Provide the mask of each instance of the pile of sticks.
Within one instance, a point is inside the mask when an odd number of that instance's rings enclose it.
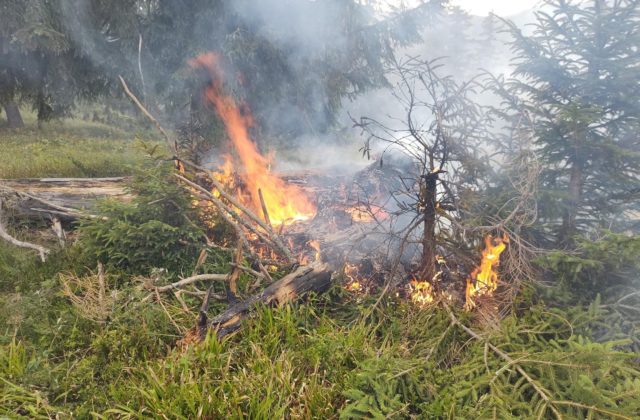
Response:
[[[207,315],[209,300],[212,295],[212,285],[207,291],[200,310],[198,322],[191,335],[200,341],[210,329],[216,329],[220,337],[238,328],[241,322],[245,318],[260,304],[281,304],[304,295],[311,291],[322,292],[328,288],[333,271],[328,264],[317,261],[307,266],[299,267],[280,280],[274,282],[259,256],[254,251],[248,233],[258,238],[261,244],[273,249],[281,260],[276,262],[295,267],[297,263],[290,250],[282,239],[279,233],[275,232],[270,222],[266,204],[262,201],[263,220],[250,209],[245,206],[218,181],[209,170],[178,156],[176,142],[131,91],[122,77],[119,77],[124,91],[145,116],[156,126],[165,139],[178,168],[185,169],[173,174],[194,197],[212,204],[222,219],[235,230],[237,244],[232,263],[234,268],[225,278],[215,274],[204,275],[207,279],[228,281],[230,292],[235,293],[235,283],[241,271],[248,272],[259,280],[266,280],[271,283],[267,288],[240,303],[232,304],[228,310],[209,321]],[[170,290],[198,280],[196,275],[171,285],[165,290]],[[247,257],[258,266],[260,273],[242,266],[243,257]],[[200,176],[204,176],[208,185],[204,186],[195,181]],[[194,176],[189,177],[186,170],[190,170]],[[218,192],[219,196],[212,193],[212,188]],[[161,289],[155,288],[156,294]]]

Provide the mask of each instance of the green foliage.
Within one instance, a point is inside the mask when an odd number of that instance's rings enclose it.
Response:
[[[66,115],[73,106],[77,97],[94,98],[105,91],[105,78],[102,71],[74,42],[74,29],[65,18],[63,9],[68,2],[58,0],[54,1],[31,0],[23,1],[8,0],[3,2],[0,16],[0,102],[19,100],[31,104],[38,115],[38,120],[43,121]],[[112,23],[107,19],[103,24],[108,26]]]
[[[420,309],[389,300],[367,318],[362,317],[369,307],[354,307],[352,300],[338,292],[298,305],[286,305],[277,309],[262,308],[239,331],[219,341],[212,332],[203,343],[183,350],[166,347],[180,336],[174,325],[191,328],[194,319],[170,298],[164,308],[154,302],[138,303],[143,295],[134,287],[125,285],[118,290],[113,312],[104,325],[78,318],[63,300],[46,297],[39,302],[40,312],[23,323],[41,324],[49,317],[53,325],[45,328],[21,326],[18,336],[0,344],[0,414],[12,416],[18,413],[44,417],[58,413],[83,417],[94,414],[129,418],[165,416],[171,418],[272,418],[276,417],[357,418],[417,417],[426,418],[507,418],[554,417],[552,407],[567,418],[598,418],[633,417],[640,408],[640,371],[634,362],[636,354],[621,350],[627,341],[596,342],[588,337],[601,328],[603,314],[598,302],[587,311],[576,306],[562,311],[533,306],[487,330],[479,329],[471,319],[459,314],[461,321],[472,326],[486,341],[473,340],[464,330],[452,325],[447,312],[437,308]],[[544,389],[550,400],[545,402],[515,367],[522,368],[538,388]],[[510,364],[485,344],[490,343],[514,360]]]
[[[625,224],[623,208],[634,207],[638,197],[640,160],[638,137],[640,108],[636,99],[640,94],[640,86],[636,69],[640,62],[640,52],[636,47],[640,39],[640,9],[634,0],[612,1],[594,0],[583,2],[548,0],[546,9],[537,12],[532,30],[526,32],[509,22],[515,56],[514,78],[500,92],[510,108],[519,112],[521,126],[523,114],[532,123],[538,152],[543,165],[539,211],[540,220],[546,229],[546,235],[565,245],[571,245],[572,236],[593,228],[613,225],[619,228]]]
[[[196,213],[191,209],[189,195],[172,178],[169,165],[163,165],[139,171],[129,188],[135,196],[130,203],[106,201],[100,205],[97,218],[82,221],[79,228],[84,253],[90,260],[101,261],[109,267],[125,270],[134,273],[147,274],[154,268],[164,268],[173,274],[192,269],[202,247],[203,231],[194,224]]]
[[[595,299],[598,294],[602,294],[605,299],[619,298],[626,294],[636,290],[633,286],[638,284],[638,273],[640,269],[640,237],[633,235],[616,234],[610,232],[595,240],[583,237],[576,237],[577,250],[570,252],[556,250],[547,254],[539,260],[540,265],[544,268],[549,270],[549,275],[553,278],[557,288],[553,289],[557,300],[563,295],[573,302],[587,303]]]

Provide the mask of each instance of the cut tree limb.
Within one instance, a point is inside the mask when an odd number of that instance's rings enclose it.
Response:
[[[204,339],[209,328],[217,331],[217,337],[220,338],[238,329],[242,322],[246,318],[260,305],[280,305],[303,296],[311,292],[322,292],[328,289],[330,285],[332,272],[327,263],[315,262],[309,265],[300,267],[295,271],[270,285],[261,292],[231,307],[224,312],[205,323],[200,324],[207,326],[199,331],[200,339]]]
[[[50,252],[50,250],[42,246],[18,240],[9,235],[4,226],[2,219],[2,202],[0,199],[0,238],[1,238],[15,246],[34,250],[38,251],[38,252],[43,263],[46,261],[46,257]]]

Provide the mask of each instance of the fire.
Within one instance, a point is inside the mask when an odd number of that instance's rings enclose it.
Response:
[[[205,91],[205,97],[212,103],[223,122],[227,132],[239,156],[242,166],[242,171],[237,171],[249,193],[249,200],[253,209],[257,211],[262,208],[259,191],[261,191],[271,224],[280,225],[311,219],[316,213],[316,206],[299,187],[285,183],[282,179],[270,172],[268,159],[259,153],[255,143],[251,140],[248,129],[253,123],[253,119],[247,108],[238,106],[233,98],[224,93],[222,85],[223,75],[218,56],[213,53],[205,53],[190,61],[191,66],[207,70],[211,75],[212,81]]]
[[[425,281],[419,281],[415,279],[411,281],[409,286],[411,298],[412,302],[420,306],[426,306],[434,301],[433,286],[429,282]]]
[[[345,263],[344,270],[344,274],[347,279],[347,282],[345,286],[345,289],[351,292],[359,293],[365,291],[365,280],[360,273],[358,265],[355,264]]]
[[[480,265],[473,270],[467,280],[465,309],[469,310],[475,306],[474,298],[478,296],[491,295],[496,289],[498,285],[498,274],[496,269],[500,261],[500,255],[506,248],[508,241],[508,237],[506,234],[501,238],[494,238],[490,235],[485,236],[485,248],[482,252],[482,257]]]

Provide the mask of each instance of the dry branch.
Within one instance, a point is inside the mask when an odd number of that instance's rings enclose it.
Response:
[[[259,198],[261,205],[262,211],[266,222],[268,226],[272,228],[272,226],[267,208],[263,195],[262,190],[259,188],[258,190]]]
[[[212,176],[210,171],[189,161],[179,160],[184,164],[205,173],[211,182],[223,197],[230,202],[233,206],[237,208],[251,219],[252,221],[265,230],[282,251],[287,258],[291,262],[295,261],[291,255],[290,251],[284,244],[276,232],[249,209],[240,203],[233,195],[228,193],[220,182]]]
[[[306,266],[303,266],[267,287],[261,292],[242,302],[231,307],[221,314],[215,317],[206,323],[206,327],[199,331],[201,340],[206,334],[207,328],[217,330],[217,337],[222,337],[239,328],[242,321],[246,318],[260,305],[280,305],[303,296],[310,292],[323,292],[329,288],[332,274],[327,263],[316,262]]]
[[[154,290],[157,290],[159,292],[163,292],[179,288],[195,283],[199,281],[226,281],[229,275],[227,274],[201,274],[186,278],[168,285],[155,287]]]
[[[15,246],[34,250],[38,251],[38,252],[43,263],[46,261],[46,257],[50,252],[50,250],[40,245],[30,243],[18,240],[9,235],[4,226],[2,219],[2,202],[0,199],[0,238],[1,238]]]
[[[73,220],[85,217],[96,218],[84,210],[94,207],[98,199],[109,197],[124,201],[130,200],[130,196],[125,189],[126,177],[114,177],[112,178],[51,178],[0,180],[0,197],[4,198],[7,206],[15,210],[17,214],[29,218],[40,218],[46,214],[57,216],[65,220]]]
[[[127,84],[123,78],[119,76],[122,85],[125,92],[134,103],[139,109],[150,121],[154,123],[157,129],[158,129],[165,139],[168,147],[170,151],[174,154],[178,153],[177,152],[174,142],[158,121],[146,108],[130,90]]]
[[[191,187],[195,189],[209,201],[215,205],[221,213],[225,213],[232,216],[238,222],[256,234],[264,241],[275,247],[291,263],[295,262],[290,251],[284,244],[280,238],[251,212],[239,204],[235,199],[230,202],[255,222],[259,224],[259,226],[263,228],[267,235],[264,234],[261,230],[254,227],[231,208],[223,203],[218,197],[216,197],[203,187],[191,181],[179,174],[174,174],[174,176]],[[223,196],[228,195],[224,190],[219,190]],[[236,223],[229,222],[233,225]]]

